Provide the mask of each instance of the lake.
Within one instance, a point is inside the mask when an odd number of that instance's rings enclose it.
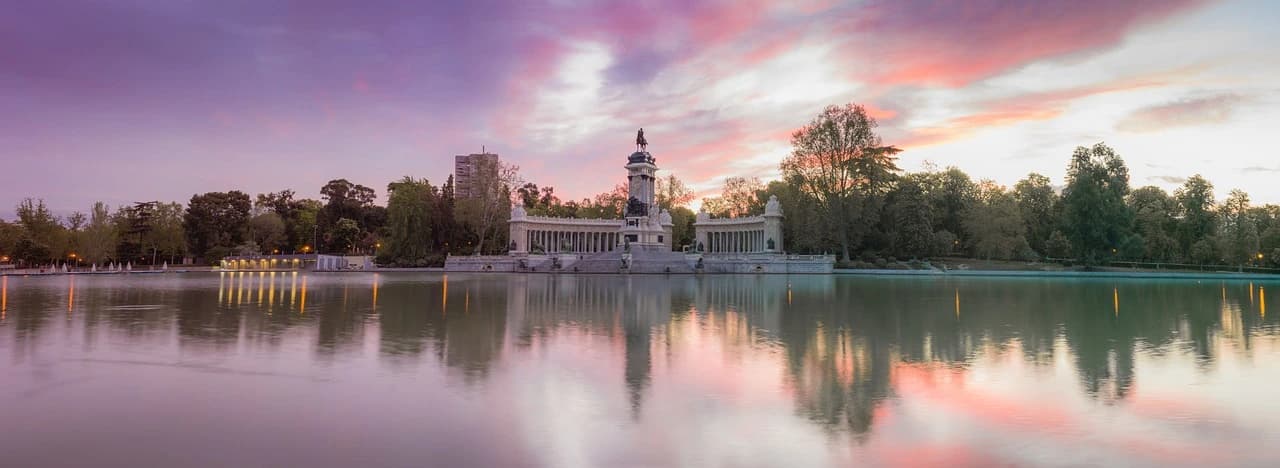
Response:
[[[467,274],[174,273],[0,278],[0,466],[228,466],[651,467],[993,466],[1275,466],[1280,464],[1280,310],[1266,311],[1267,298],[1280,305],[1280,279],[1272,282],[1031,278],[886,278],[855,276],[603,276]]]

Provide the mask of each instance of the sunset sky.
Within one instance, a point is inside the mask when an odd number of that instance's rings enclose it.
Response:
[[[726,176],[777,177],[777,163],[789,152],[789,134],[829,104],[862,103],[878,117],[885,142],[903,148],[901,167],[917,171],[927,161],[1009,185],[1034,170],[1060,184],[1072,148],[1105,140],[1128,161],[1134,186],[1155,185],[1171,190],[1190,174],[1201,173],[1216,184],[1220,197],[1233,187],[1249,191],[1255,203],[1280,201],[1280,153],[1271,139],[1280,127],[1280,2],[1158,0],[926,1],[549,1],[383,2],[316,0],[130,1],[0,0],[0,216],[8,218],[20,197],[40,197],[59,213],[87,209],[95,199],[113,204],[152,199],[187,201],[193,193],[237,189],[253,194],[290,188],[312,198],[329,179],[344,178],[378,189],[406,174],[443,184],[455,154],[478,152],[483,146],[520,166],[525,180],[555,187],[562,198],[585,198],[620,183],[636,129],[644,127],[659,166],[689,183],[703,196],[715,195]]]

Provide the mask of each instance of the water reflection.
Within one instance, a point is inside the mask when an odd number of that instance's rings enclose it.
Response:
[[[96,395],[122,385],[141,395],[162,396],[165,386],[137,386],[134,379],[191,382],[204,388],[254,388],[264,399],[205,402],[238,418],[267,423],[316,412],[319,423],[354,431],[358,421],[373,417],[407,432],[458,433],[440,438],[495,437],[504,450],[483,456],[440,447],[465,464],[596,465],[839,465],[851,462],[981,464],[1209,464],[1274,462],[1280,409],[1257,403],[1280,376],[1275,320],[1266,317],[1265,284],[1231,282],[1002,279],[974,280],[752,276],[718,277],[374,274],[367,275],[225,272],[207,276],[0,278],[0,358],[19,391],[65,406],[68,395],[38,391],[52,379],[93,375],[94,383],[64,388],[82,405],[103,405]],[[374,401],[359,404],[360,418],[337,410],[350,402],[284,399],[284,395],[315,392]],[[174,415],[138,406],[141,420],[160,424]],[[380,456],[419,453],[407,443]],[[273,378],[307,377],[306,384],[275,384]],[[150,370],[121,370],[123,363],[148,363]],[[63,305],[67,320],[50,320]],[[340,464],[318,455],[313,464]],[[268,442],[279,434],[255,433]]]

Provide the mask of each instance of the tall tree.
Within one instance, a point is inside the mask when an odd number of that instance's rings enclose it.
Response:
[[[1131,216],[1125,203],[1125,199],[1129,191],[1129,174],[1124,162],[1114,150],[1101,142],[1090,148],[1078,147],[1074,152],[1067,173],[1067,184],[1063,192],[1064,216],[1064,227],[1068,238],[1072,241],[1075,252],[1086,265],[1096,264],[1116,251],[1127,237],[1131,226]]]
[[[763,214],[764,204],[759,195],[765,191],[765,186],[758,178],[728,177],[719,197],[708,197],[703,199],[703,210],[716,217],[741,217]]]
[[[1031,248],[1041,255],[1046,253],[1046,243],[1055,226],[1057,217],[1054,212],[1058,197],[1052,186],[1049,178],[1037,173],[1032,173],[1015,185],[1013,195],[1017,203],[1021,217],[1026,226],[1026,239]]]
[[[249,195],[239,191],[211,192],[193,196],[188,204],[184,219],[183,225],[190,250],[195,256],[204,258],[210,262],[215,262],[228,253],[234,247],[243,243],[249,218],[251,204]]]
[[[1184,252],[1189,252],[1192,246],[1198,242],[1208,240],[1216,231],[1215,199],[1213,194],[1214,186],[1200,175],[1196,174],[1186,180],[1183,186],[1175,191],[1174,197],[1178,202],[1181,221],[1179,231],[1179,239]]]
[[[929,256],[934,248],[934,235],[932,225],[932,212],[918,178],[908,176],[900,179],[895,188],[889,193],[886,207],[887,221],[885,225],[890,227],[889,235],[893,252],[900,258],[917,258]]]
[[[486,242],[497,241],[490,248],[493,253],[505,250],[505,230],[498,229],[509,217],[514,188],[521,185],[518,173],[518,167],[495,160],[482,159],[477,161],[471,181],[471,196],[459,200],[459,214],[476,238],[473,251],[476,255],[486,252]]]
[[[882,201],[896,170],[895,155],[900,151],[896,148],[883,145],[875,130],[877,124],[861,105],[850,104],[843,106],[829,106],[808,124],[792,135],[793,152],[780,164],[784,177],[795,182],[818,203],[822,214],[832,220],[840,247],[842,261],[849,262],[852,244],[860,239],[852,239],[855,225],[867,225],[880,212],[867,209]]]
[[[65,252],[67,233],[61,222],[47,207],[42,199],[24,198],[16,207],[18,223],[22,228],[23,236],[15,246],[15,256],[29,263],[41,263],[61,260]]]
[[[681,207],[686,205],[694,200],[695,194],[687,185],[673,174],[669,174],[664,177],[659,177],[656,181],[656,201],[662,210],[671,210],[676,207]]]
[[[433,219],[439,215],[435,212],[439,207],[436,190],[426,179],[419,180],[407,176],[388,185],[388,236],[387,241],[379,255],[390,263],[403,266],[427,266],[434,246],[433,238],[437,235],[432,228]]]
[[[1026,226],[1021,216],[1021,211],[1015,196],[1000,186],[988,181],[983,181],[979,186],[979,194],[975,202],[966,207],[962,213],[965,231],[969,233],[968,246],[975,256],[988,259],[1007,259],[1022,257],[1022,253],[1028,248],[1025,236]]]
[[[280,215],[273,211],[267,211],[252,217],[248,222],[249,239],[261,249],[261,253],[275,253],[287,242],[286,225]]]
[[[1185,251],[1181,249],[1176,237],[1176,224],[1177,202],[1163,190],[1154,186],[1147,186],[1133,190],[1127,199],[1127,204],[1134,217],[1134,234],[1140,237],[1144,248],[1143,257],[1148,260],[1167,262],[1179,260]]]
[[[1233,189],[1220,208],[1222,243],[1221,251],[1229,262],[1240,264],[1251,263],[1256,260],[1256,255],[1260,252],[1259,237],[1256,224],[1250,211],[1250,202],[1248,194],[1238,189]]]
[[[96,202],[91,210],[88,223],[84,231],[80,255],[88,262],[92,264],[105,264],[109,259],[113,259],[115,250],[118,240],[118,234],[115,226],[112,222],[109,206],[101,202]]]

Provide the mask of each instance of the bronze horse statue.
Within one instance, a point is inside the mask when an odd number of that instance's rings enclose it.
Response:
[[[647,141],[645,137],[643,128],[639,128],[636,138],[636,144],[639,151],[647,151]]]

